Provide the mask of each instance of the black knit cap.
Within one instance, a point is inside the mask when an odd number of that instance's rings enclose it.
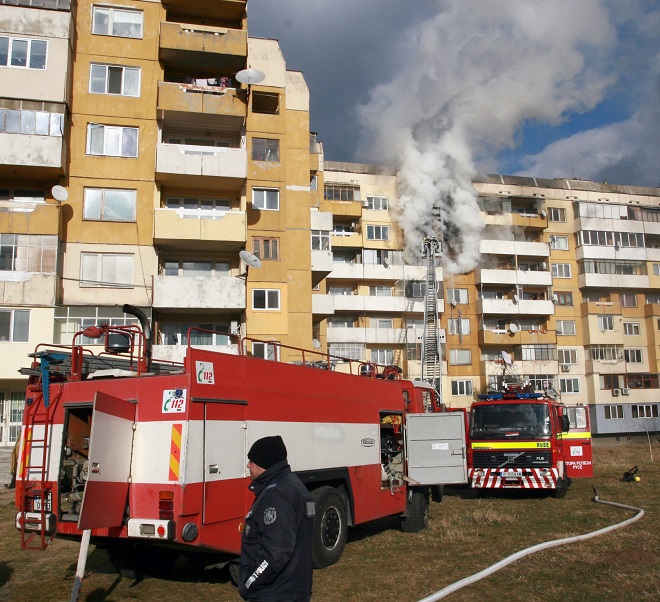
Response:
[[[255,464],[260,467],[267,470],[272,466],[281,461],[287,459],[287,450],[285,445],[281,436],[277,435],[275,436],[270,436],[259,439],[253,444],[248,453],[248,459]]]

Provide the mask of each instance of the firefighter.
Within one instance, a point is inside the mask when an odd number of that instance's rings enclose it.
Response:
[[[256,497],[246,517],[242,540],[239,568],[239,592],[243,599],[251,601],[304,602],[311,600],[312,584],[312,544],[314,505],[309,492],[297,476],[292,472],[287,460],[287,449],[280,435],[261,438],[255,442],[248,453],[248,467],[252,481],[249,487]]]

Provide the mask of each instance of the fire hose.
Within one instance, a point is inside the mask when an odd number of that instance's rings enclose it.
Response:
[[[456,582],[420,600],[419,602],[435,602],[464,587],[472,584],[498,571],[508,565],[524,557],[546,549],[596,537],[626,526],[642,518],[644,514],[644,510],[640,508],[600,499],[596,488],[594,486],[594,502],[637,512],[634,516],[626,520],[585,534],[543,542],[519,551],[488,567],[480,572]]]

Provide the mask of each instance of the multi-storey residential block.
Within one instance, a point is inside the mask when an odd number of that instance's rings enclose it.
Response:
[[[441,265],[433,266],[437,290],[427,291],[427,266],[420,249],[405,249],[396,217],[399,200],[396,173],[377,166],[324,161],[322,146],[310,129],[309,90],[301,73],[289,70],[276,40],[248,38],[246,0],[123,0],[120,5],[83,0],[0,0],[0,355],[0,445],[12,445],[19,432],[25,380],[18,372],[38,343],[70,344],[74,334],[90,324],[132,322],[120,307],[126,302],[141,308],[152,321],[154,356],[180,362],[189,343],[237,352],[238,339],[243,337],[246,351],[262,358],[301,361],[296,346],[369,362],[399,365],[407,378],[422,377],[425,312],[430,294],[440,315],[442,397],[448,407],[466,407],[489,386],[507,377],[521,378],[570,402],[589,404],[595,434],[625,434],[660,430],[660,192],[656,189],[622,187],[577,180],[546,180],[495,175],[476,178],[474,184],[483,227],[479,263],[467,274],[451,275]],[[261,267],[246,265],[241,250],[257,255]]]

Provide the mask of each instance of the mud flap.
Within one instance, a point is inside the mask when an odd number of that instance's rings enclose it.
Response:
[[[90,442],[88,479],[85,486],[83,502],[77,527],[82,530],[96,528],[121,526],[127,501],[131,464],[136,403],[123,400],[102,392],[96,392],[94,404]]]

